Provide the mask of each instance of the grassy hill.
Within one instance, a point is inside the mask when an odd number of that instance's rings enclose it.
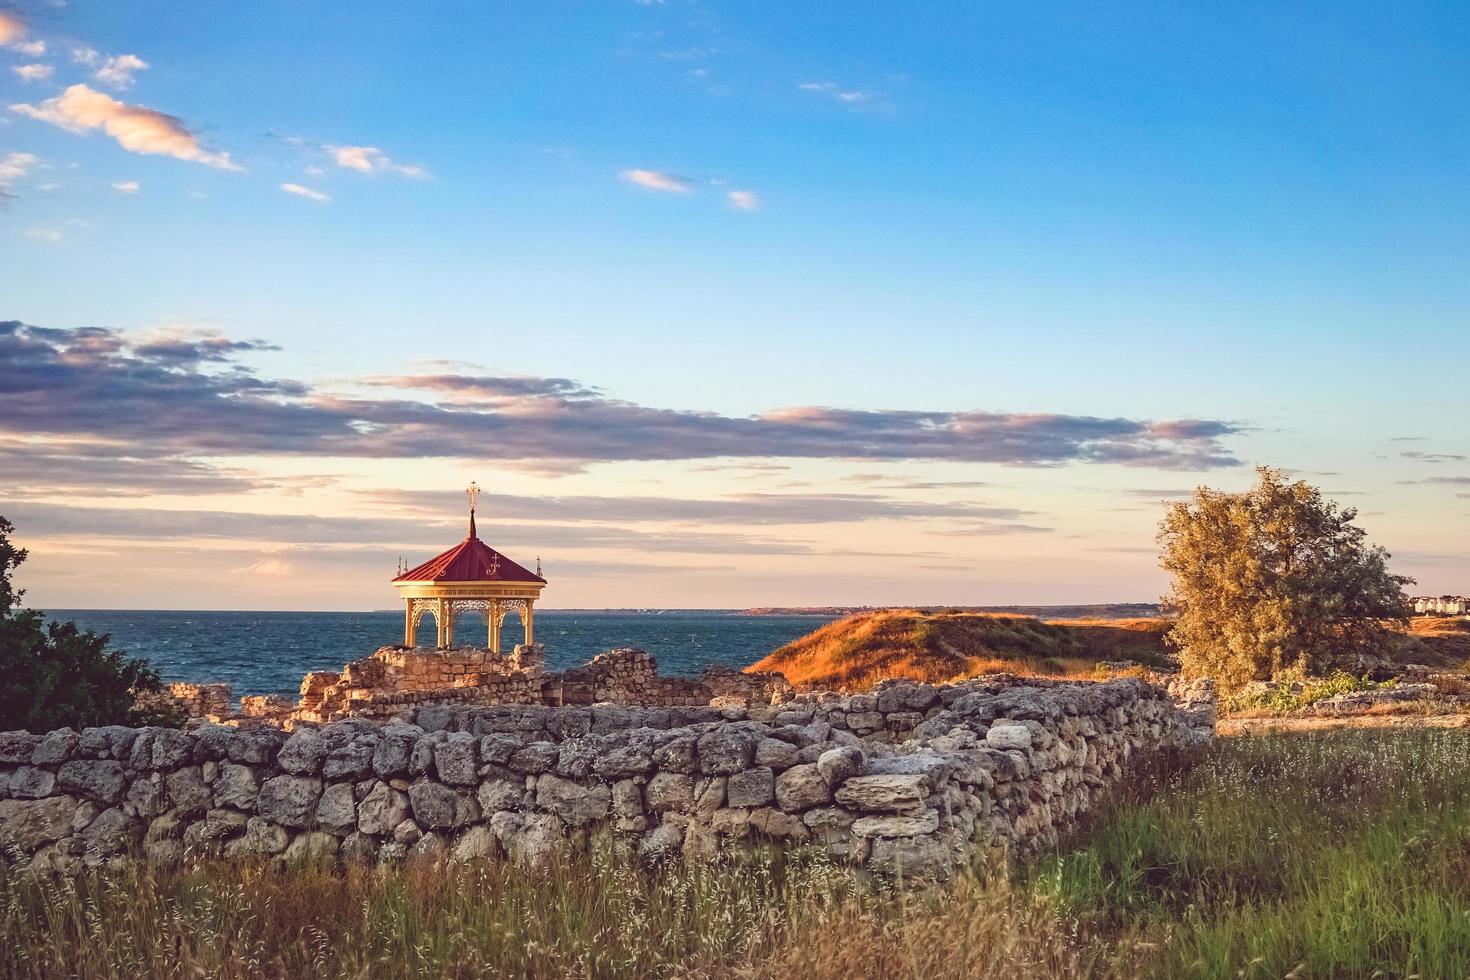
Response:
[[[1416,643],[1402,655],[1402,659],[1438,667],[1459,667],[1470,662],[1470,620],[1462,617],[1447,617],[1425,616],[1412,618],[1407,633]]]
[[[779,670],[795,685],[854,690],[864,689],[884,679],[899,677],[935,683],[991,672],[1058,675],[1091,673],[1098,660],[1131,660],[1143,663],[1159,663],[1166,653],[1162,638],[1167,623],[1159,619],[1042,621],[1033,617],[966,612],[926,612],[915,610],[883,610],[856,614],[825,626],[782,647],[747,669],[754,671]]]

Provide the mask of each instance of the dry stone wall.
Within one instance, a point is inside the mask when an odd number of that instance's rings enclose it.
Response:
[[[1143,755],[1190,745],[1210,735],[1175,709],[1162,690],[1137,680],[1071,684],[994,677],[950,685],[887,682],[867,695],[804,694],[769,703],[727,694],[716,705],[662,707],[505,705],[420,707],[405,720],[381,723],[357,718],[287,731],[206,725],[190,732],[116,727],[0,736],[0,845],[38,869],[69,871],[139,852],[151,861],[170,862],[205,854],[384,862],[408,858],[467,860],[499,852],[530,863],[603,827],[623,846],[649,860],[706,858],[749,838],[767,838],[819,847],[847,862],[906,873],[944,874],[985,847],[1030,850],[1051,841]]]

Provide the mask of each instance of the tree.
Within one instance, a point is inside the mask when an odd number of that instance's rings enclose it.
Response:
[[[1301,480],[1290,484],[1278,469],[1258,467],[1259,482],[1247,492],[1231,494],[1200,487],[1190,501],[1171,504],[1160,526],[1161,566],[1173,575],[1172,591],[1163,601],[1179,615],[1168,637],[1181,652],[1185,672],[1211,676],[1227,690],[1289,671],[1317,674],[1365,655],[1381,655],[1393,646],[1392,622],[1406,622],[1410,610],[1403,589],[1414,580],[1387,572],[1387,551],[1367,543],[1365,532],[1354,523],[1358,512],[1325,500],[1318,489]]]
[[[74,623],[53,621],[44,625],[41,612],[17,607],[24,593],[13,585],[11,574],[28,556],[9,540],[14,525],[0,516],[0,679],[0,730],[27,729],[35,732],[112,724],[178,723],[177,715],[136,709],[135,697],[143,693],[159,694],[164,688],[160,676],[145,660],[128,658],[123,652],[107,651],[108,637],[79,629]]]

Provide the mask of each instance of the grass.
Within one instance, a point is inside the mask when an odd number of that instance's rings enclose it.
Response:
[[[334,870],[219,864],[184,873],[152,872],[133,866],[58,883],[0,870],[0,975],[11,977],[647,977],[1298,977],[1470,977],[1470,732],[1408,728],[1221,739],[1189,769],[1161,765],[1130,780],[1059,849],[1009,873],[975,869],[942,886],[908,887],[862,878],[809,853],[758,850],[714,865],[649,871],[624,863],[605,845],[530,872],[493,861],[471,867]]]
[[[1462,617],[1423,616],[1411,618],[1407,634],[1415,641],[1405,658],[1436,667],[1456,667],[1461,669],[1470,664],[1470,618]]]
[[[1265,716],[1294,712],[1341,694],[1392,688],[1398,683],[1393,679],[1380,682],[1339,671],[1327,677],[1305,678],[1295,685],[1284,682],[1273,690],[1236,693],[1226,698],[1222,706],[1229,715],[1242,717]]]
[[[1149,664],[1163,663],[1166,655],[1161,635],[1168,625],[1162,620],[1075,620],[1048,622],[1029,616],[955,612],[928,613],[912,610],[886,610],[856,614],[827,625],[780,648],[748,669],[781,671],[794,685],[832,689],[861,690],[890,677],[937,683],[994,672],[1050,676],[1091,675],[1098,661],[1127,659]]]

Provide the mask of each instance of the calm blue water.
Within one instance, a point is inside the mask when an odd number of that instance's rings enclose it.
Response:
[[[47,617],[72,620],[85,628],[111,635],[111,647],[148,660],[169,680],[229,682],[235,695],[274,693],[295,696],[306,671],[340,669],[346,662],[362,658],[383,645],[402,641],[402,612],[334,613],[71,610],[47,610]],[[535,615],[536,639],[548,648],[548,669],[559,670],[581,664],[600,652],[619,646],[638,646],[654,655],[665,675],[694,675],[711,663],[745,667],[780,646],[830,621],[826,616],[753,616],[707,611],[671,611],[659,613],[538,611]],[[466,616],[457,630],[457,639],[482,643],[483,621]],[[506,619],[503,640],[506,651],[521,638],[519,619],[512,615]],[[433,622],[426,618],[419,639],[432,645]]]

